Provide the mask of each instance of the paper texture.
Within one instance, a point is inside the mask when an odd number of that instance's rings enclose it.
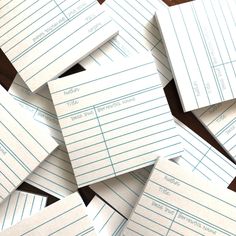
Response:
[[[133,208],[136,203],[139,196],[143,190],[145,184],[149,176],[152,166],[148,168],[143,168],[123,175],[91,185],[90,186],[91,189],[103,199],[111,205],[114,209],[127,218],[129,217]]]
[[[17,224],[13,227],[2,232],[0,236],[9,236],[16,235],[23,236],[21,235],[38,236],[53,235],[62,236],[69,235],[67,236],[84,235],[95,236],[96,234],[92,225],[92,222],[88,216],[86,210],[86,208],[81,198],[77,192],[51,205],[40,212],[27,219],[24,220]]]
[[[231,100],[223,103],[211,106],[194,111],[194,114],[202,123],[214,136],[225,150],[230,154],[232,158],[236,161],[236,147],[235,143],[236,139],[236,116],[235,118],[236,110],[236,102],[235,100]]]
[[[184,148],[184,153],[181,158],[177,161],[179,165],[187,167],[195,173],[222,186],[228,187],[233,180],[236,176],[236,166],[233,162],[229,160],[222,154],[212,146],[195,133],[182,123],[176,119],[177,129],[178,127],[180,135]]]
[[[108,63],[117,61],[117,60],[148,51],[151,51],[154,57],[162,84],[164,86],[173,78],[164,47],[163,46],[162,39],[154,17],[155,12],[159,9],[167,7],[162,0],[111,0],[106,0],[103,4],[106,11],[116,24],[119,30],[119,35],[115,37],[80,62],[83,67],[87,69],[92,69],[97,66],[103,65],[107,65]]]
[[[37,125],[19,106],[3,87],[0,86],[0,131],[1,135],[0,140],[0,163],[1,161],[0,170],[0,202],[3,200],[21,184],[42,161],[58,146],[56,142],[50,136],[43,133]]]
[[[1,10],[0,19],[0,46],[3,51],[21,76],[29,88],[33,92],[50,80],[57,77],[79,61],[85,57],[119,32],[118,31],[112,21],[105,12],[96,0],[72,0],[68,1],[62,0],[35,0],[31,1],[15,0],[0,5]]]
[[[96,231],[98,235],[103,236],[119,236],[127,220],[121,215],[113,209],[107,204],[99,198],[96,195],[92,200],[87,207],[89,217],[93,220],[93,223]]]
[[[22,220],[27,218],[41,211],[41,210],[45,208],[47,201],[47,197],[42,196],[34,194],[27,193],[22,191],[16,191],[10,195],[0,206],[0,231],[4,230],[14,225]]]
[[[78,187],[84,186],[138,169],[145,166],[152,165],[159,155],[163,155],[167,158],[174,158],[180,156],[182,149],[173,119],[154,63],[153,58],[150,54],[144,54],[124,61],[105,70],[97,70],[96,73],[92,72],[83,72],[58,80],[50,81],[49,86],[50,90],[72,165],[77,181]]]
[[[168,8],[158,12],[157,16],[163,36],[169,57],[178,91],[185,111],[193,110],[225,101],[236,97],[236,29],[234,12],[236,12],[236,5],[234,0],[209,0],[207,1],[201,0],[191,2]]]
[[[147,236],[152,235],[234,235],[236,226],[236,194],[230,190],[227,190],[216,185],[211,184],[203,179],[198,177],[185,169],[172,162],[167,160],[163,161],[158,161],[152,172],[145,188],[126,225],[122,234],[130,236],[135,235],[143,235]]]
[[[184,152],[181,157],[176,160],[179,165],[183,166],[207,180],[213,181],[219,185],[226,187],[232,182],[236,175],[236,166],[212,146],[191,130],[182,123],[176,119],[176,125],[184,148]],[[108,180],[100,182],[90,186],[95,192],[105,200],[119,212],[127,218],[128,218],[141,193],[150,173],[151,167],[142,169]]]
[[[77,190],[77,186],[67,151],[65,147],[64,141],[53,104],[51,98],[48,88],[46,86],[38,92],[33,94],[27,87],[22,80],[18,74],[12,84],[9,90],[9,92],[25,111],[27,111],[32,118],[37,122],[45,133],[49,133],[60,145],[30,176],[26,179],[26,182],[60,199],[71,194]]]

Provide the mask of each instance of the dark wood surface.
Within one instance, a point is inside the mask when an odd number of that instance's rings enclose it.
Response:
[[[195,117],[191,112],[184,113],[180,102],[174,81],[173,80],[164,88],[171,110],[173,115],[181,121],[198,134],[222,153],[228,158],[230,159],[226,152],[223,149],[211,135]],[[9,88],[16,74],[16,70],[14,68],[8,60],[2,51],[0,49],[0,83],[7,89]],[[48,205],[58,200],[58,199],[24,182],[19,188],[21,190],[44,195],[48,197]],[[78,190],[87,205],[94,195],[94,192],[88,187],[84,188]],[[80,65],[76,65],[63,75],[68,75],[74,73],[84,70]],[[188,2],[185,0],[165,0],[166,3],[171,6],[177,4]],[[236,178],[229,186],[230,189],[236,191]],[[105,0],[97,0],[101,3]]]

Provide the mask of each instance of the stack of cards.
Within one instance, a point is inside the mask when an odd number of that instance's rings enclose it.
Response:
[[[236,226],[236,204],[235,195],[232,191],[221,188],[217,188],[209,183],[191,173],[175,164],[169,161],[159,161],[154,167],[142,194],[139,199],[123,231],[123,235],[131,236],[132,235],[218,235],[234,235]]]
[[[235,17],[232,13],[236,11],[236,6],[235,1],[231,0],[221,1],[223,0],[209,1],[200,0],[172,7],[159,12],[157,16],[160,27],[165,43],[173,73],[181,100],[185,111],[193,110],[235,98],[236,98],[236,49],[235,45],[236,39],[236,34]]]
[[[31,91],[35,91],[50,80],[55,78],[108,40],[119,32],[111,20],[96,0],[79,0],[65,1],[59,0],[30,1],[16,0],[14,1],[9,1],[5,4],[1,4],[0,35],[0,46],[27,85]]]
[[[0,127],[0,150],[1,172],[0,203],[19,186],[45,159],[58,145],[49,135],[42,133],[39,127],[33,120],[23,114],[24,112],[7,92],[0,85],[0,108],[1,112]]]
[[[87,214],[85,206],[81,198],[77,192],[71,195],[46,208],[40,212],[27,219],[23,220],[19,223],[13,227],[1,232],[1,235],[5,236],[20,235],[28,235],[32,236],[41,235],[85,235],[94,236],[96,235],[95,230],[90,219]]]
[[[106,0],[102,6],[95,0],[11,0],[0,3],[0,47],[18,72],[8,92],[0,84],[0,235],[6,236],[39,235],[95,236],[170,235],[235,235],[236,223],[236,194],[227,188],[236,177],[236,165],[179,120],[173,117],[169,104],[174,98],[166,98],[164,87],[174,78],[184,112],[192,111],[232,158],[236,161],[236,116],[235,107],[236,89],[236,2],[232,0],[198,0],[169,8],[162,0]],[[61,75],[78,62],[84,67],[85,71],[66,76]],[[36,188],[36,193],[28,193],[17,189],[24,181]],[[90,201],[86,198],[88,188],[78,189],[87,186],[94,191]]]

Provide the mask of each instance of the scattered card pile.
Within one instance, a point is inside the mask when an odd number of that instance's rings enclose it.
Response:
[[[199,0],[169,7],[161,0],[107,0],[101,5],[95,0],[11,0],[0,2],[0,47],[18,72],[8,92],[0,85],[0,235],[16,236],[21,235],[66,235],[71,236],[80,235],[123,236],[142,235],[236,235],[236,194],[227,188],[236,176],[236,127],[236,79],[236,0]],[[184,112],[191,110],[231,157],[231,161],[177,119],[173,117],[163,89],[173,77],[175,81]],[[57,198],[56,202],[47,207],[47,197],[17,190],[23,181]],[[88,185],[96,194],[87,206],[77,190]],[[65,71],[78,62],[87,70],[59,78]]]

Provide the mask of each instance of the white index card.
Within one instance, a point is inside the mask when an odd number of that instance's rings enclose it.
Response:
[[[176,119],[176,123],[181,139],[184,148],[184,152],[182,156],[177,160],[177,163],[182,166],[186,167],[191,170],[195,173],[199,175],[220,185],[227,187],[233,181],[236,176],[236,165],[232,161],[228,160],[225,156],[203,139],[201,137],[186,126],[183,123]]]
[[[96,66],[106,65],[111,62],[114,62],[120,59],[132,56],[142,52],[151,51],[154,57],[163,87],[173,78],[162,40],[161,36],[154,17],[156,11],[165,7],[169,7],[161,0],[106,0],[103,4],[105,9],[117,26],[119,30],[119,34],[91,54],[79,63],[86,69],[95,69]]]
[[[165,43],[175,80],[184,110],[187,111],[196,109],[222,102],[231,99],[236,98],[236,28],[234,12],[236,12],[236,5],[234,0],[199,0],[178,5],[158,12],[157,16]]]
[[[47,201],[47,197],[42,196],[21,191],[14,191],[0,206],[0,231],[4,230],[10,227],[11,227],[22,220],[27,218],[39,212],[45,208]]]
[[[221,145],[225,150],[233,159],[236,163],[236,106],[236,100],[233,100],[214,105],[194,111],[194,114],[202,123],[214,136]]]
[[[23,236],[42,236],[49,235],[66,236],[64,235],[73,236],[82,236],[86,235],[91,236],[96,236],[94,228],[90,219],[87,214],[87,210],[79,194],[76,192],[57,202],[45,208],[45,209],[29,218],[24,220],[20,222],[14,226],[2,232],[0,236],[10,236],[14,235]]]
[[[3,51],[21,76],[29,88],[33,92],[50,80],[55,78],[85,57],[119,32],[113,23],[97,0],[40,0],[42,1],[34,0],[14,0],[1,5],[0,22],[0,46]]]
[[[217,185],[212,184],[197,176],[187,170],[168,160],[158,161],[153,170],[141,196],[131,214],[122,234],[127,236],[140,235],[150,236],[153,235],[216,235],[220,236],[231,235],[235,235],[236,223],[236,193],[227,189],[221,188]]]
[[[65,147],[64,141],[50,94],[47,86],[44,87],[39,91],[35,93],[30,92],[29,88],[25,84],[18,74],[17,74],[9,90],[9,92],[19,104],[40,126],[45,133],[49,133],[60,145],[54,152],[50,154],[46,160],[40,164],[40,165],[25,181],[30,184],[60,199],[71,194],[77,190],[77,186],[76,182],[67,151]]]
[[[24,111],[14,100],[2,86],[0,86],[0,134],[1,132],[0,141],[0,175],[0,202],[3,200],[21,184],[32,172],[35,168],[39,166],[41,162],[45,160],[48,155],[53,152],[58,145],[49,135],[43,133],[37,125]]]
[[[103,236],[119,236],[127,220],[102,200],[96,196],[91,200],[91,201],[87,207],[88,214],[89,216],[93,221],[94,227],[98,235]]]
[[[134,206],[135,205],[140,194],[143,190],[145,184],[149,176],[152,166],[150,166],[116,177],[91,185],[90,186],[91,189],[103,199],[107,202],[117,211],[128,219]]]
[[[179,165],[187,168],[207,180],[212,181],[227,188],[229,184],[233,181],[236,176],[236,165],[230,161],[222,154],[181,122],[179,120],[175,119],[176,124],[184,150],[183,154],[176,161]],[[128,218],[139,197],[148,178],[151,168],[146,167],[111,179],[100,182],[90,186],[93,190],[119,212],[127,218]]]
[[[167,158],[174,158],[180,156],[182,148],[170,110],[151,54],[143,54],[121,62],[106,69],[96,70],[96,73],[87,71],[83,72],[57,80],[51,81],[49,87],[70,158],[77,182],[79,188],[84,186],[138,169],[153,164],[160,154]]]

